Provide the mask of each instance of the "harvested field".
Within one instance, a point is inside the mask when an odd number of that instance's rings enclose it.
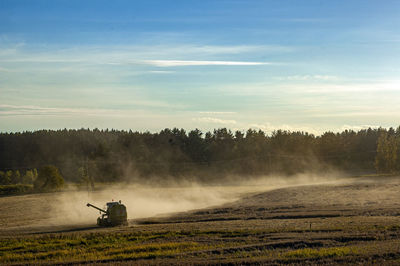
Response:
[[[49,263],[72,263],[169,264],[173,263],[188,264],[216,264],[221,263],[244,264],[355,264],[400,264],[400,178],[358,178],[334,183],[303,185],[272,189],[266,187],[228,188],[209,189],[201,188],[197,195],[192,191],[179,193],[181,200],[168,198],[169,192],[154,194],[147,198],[155,205],[154,197],[164,202],[163,208],[172,207],[165,212],[160,209],[155,210],[147,217],[149,211],[135,214],[133,208],[129,208],[129,227],[99,228],[94,226],[97,213],[74,224],[69,218],[64,221],[57,216],[69,215],[62,211],[57,212],[55,206],[62,207],[65,196],[61,193],[40,194],[0,198],[0,235],[2,239],[0,249],[0,262],[4,264]],[[97,194],[98,200],[104,200],[103,195]],[[173,194],[177,194],[178,188],[174,188]],[[146,195],[151,191],[147,190],[142,195]],[[70,198],[74,205],[77,200]],[[174,209],[175,213],[165,214]],[[86,208],[86,213],[94,211]]]

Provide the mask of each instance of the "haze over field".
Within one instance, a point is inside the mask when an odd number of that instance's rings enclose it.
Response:
[[[300,185],[337,184],[344,184],[353,182],[353,180],[343,178],[337,173],[333,172],[324,176],[308,174],[294,176],[290,178],[285,178],[277,176],[271,176],[244,178],[231,184],[212,186],[185,181],[173,182],[160,186],[156,183],[149,183],[144,185],[139,183],[124,183],[104,185],[97,188],[97,191],[86,191],[82,189],[76,190],[74,186],[70,186],[66,191],[54,193],[37,194],[6,198],[1,199],[4,208],[0,210],[13,215],[3,215],[0,219],[0,225],[5,227],[5,232],[11,229],[20,230],[27,228],[37,228],[53,226],[93,225],[99,215],[99,211],[86,207],[87,202],[93,204],[100,208],[107,209],[103,206],[106,202],[120,200],[127,206],[128,218],[132,221],[139,218],[146,218],[156,216],[168,216],[174,213],[197,209],[219,206],[223,204],[235,202],[244,196],[276,189]]]
[[[5,1],[0,3],[0,130],[9,132],[28,130],[91,127],[157,131],[169,127],[207,130],[223,127],[240,130],[254,128],[269,132],[275,129],[303,130],[318,134],[327,130],[360,129],[372,126],[394,127],[400,118],[399,69],[400,53],[399,48],[400,4],[397,0],[380,1],[284,1],[121,1]]]
[[[0,265],[50,264],[205,265],[215,264],[244,265],[400,265],[400,0],[306,0],[172,0],[0,0]]]
[[[392,264],[397,265],[400,257],[399,244],[399,206],[398,197],[400,186],[398,177],[380,176],[354,178],[338,180],[340,176],[334,175],[329,178],[305,175],[290,180],[281,178],[261,178],[240,186],[202,186],[187,183],[183,186],[157,187],[134,184],[108,187],[103,190],[89,193],[81,191],[68,191],[53,193],[44,193],[7,197],[0,197],[0,246],[0,263],[8,265],[13,263],[58,264],[62,262],[76,264],[80,263],[175,264],[208,264],[212,261],[237,265],[248,264],[291,264],[295,265],[348,264],[372,262],[381,265]],[[128,207],[128,226],[101,228],[94,226],[97,210],[85,207],[86,201],[99,205],[117,194]]]

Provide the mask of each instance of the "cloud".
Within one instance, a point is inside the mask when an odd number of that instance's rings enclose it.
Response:
[[[270,133],[276,130],[296,131],[300,131],[312,133],[316,133],[320,130],[312,127],[299,125],[289,125],[287,124],[273,125],[269,123],[265,123],[263,124],[250,124],[249,123],[248,128],[255,129],[259,129],[267,133]]]
[[[158,71],[155,70],[153,71],[148,71],[149,73],[160,74],[168,74],[175,73],[175,71],[166,71],[156,70]]]
[[[12,71],[6,68],[4,68],[0,67],[0,72],[12,72]]]
[[[253,97],[257,96],[262,97],[268,97],[276,99],[293,99],[297,100],[317,96],[323,96],[326,98],[334,96],[333,100],[338,99],[337,97],[345,97],[349,98],[349,95],[356,96],[363,98],[370,97],[374,94],[379,99],[389,98],[393,99],[393,94],[385,93],[380,93],[383,92],[400,93],[400,80],[384,80],[376,79],[366,80],[362,79],[358,80],[338,78],[338,82],[334,82],[330,83],[319,80],[313,81],[307,80],[304,82],[289,82],[265,80],[258,82],[238,82],[216,86],[213,90],[224,93],[229,93],[229,95],[240,96]],[[317,104],[316,98],[311,100],[312,104]],[[357,103],[364,104],[363,101],[359,100]]]
[[[350,83],[346,84],[316,85],[309,85],[307,88],[303,86],[304,92],[312,93],[319,92],[329,93],[352,92],[363,92],[386,91],[400,91],[400,80],[395,80],[388,82],[380,82],[379,80],[375,82],[372,81],[368,83]]]
[[[207,60],[216,58],[220,55],[228,55],[237,56],[282,52],[290,52],[293,48],[284,46],[264,45],[253,46],[239,45],[235,46],[215,45],[177,44],[155,45],[126,45],[120,46],[116,45],[108,46],[82,46],[66,49],[52,48],[46,47],[46,49],[35,49],[35,51],[31,51],[28,46],[21,49],[23,45],[15,44],[0,44],[0,60],[4,62],[20,62],[43,63],[67,63],[106,64],[111,65],[130,64],[147,63],[159,64],[163,65],[168,64],[181,64],[186,61],[189,64],[203,64],[209,61],[196,61],[206,58]],[[259,62],[239,62],[231,61],[210,61],[213,64],[266,64]],[[172,58],[179,58],[184,60],[168,60]]]
[[[250,124],[246,127],[252,129],[261,130],[269,134],[276,130],[284,130],[294,132],[299,131],[317,135],[321,135],[326,132],[330,131],[331,132],[343,132],[344,130],[348,130],[359,131],[364,129],[373,128],[379,128],[379,126],[373,125],[347,125],[339,126],[333,127],[335,126],[326,127],[320,126],[298,125],[289,125],[287,124],[273,125],[270,123],[264,123],[262,124]]]
[[[375,128],[379,128],[379,126],[373,125],[343,125],[338,131],[350,130],[357,131],[370,128],[375,129]]]
[[[217,118],[207,117],[200,117],[202,118],[198,118],[192,119],[195,121],[205,123],[223,124],[224,125],[233,125],[237,123],[235,120],[226,120]]]
[[[386,117],[396,118],[400,117],[399,108],[397,108],[394,110],[386,110],[383,108],[359,108],[360,110],[359,111],[355,111],[347,110],[344,112],[338,113],[340,112],[333,112],[328,110],[326,111],[320,110],[320,112],[318,113],[312,113],[308,115],[309,117],[320,118],[358,118],[365,117],[363,118],[379,117],[388,118]]]
[[[297,81],[311,81],[315,80],[320,81],[335,81],[339,80],[339,77],[330,75],[292,75],[294,76],[280,77],[276,79],[280,80]]]
[[[138,114],[140,110],[134,109],[123,109],[101,108],[85,108],[63,107],[46,107],[30,105],[16,105],[0,104],[0,116],[58,116],[71,115],[94,116],[122,116],[127,117]],[[131,102],[131,105],[135,107],[150,107],[173,108],[185,108],[185,105],[174,105],[162,102],[154,101],[144,101]]]
[[[115,115],[120,113],[116,110],[102,109],[80,108],[69,108],[49,107],[45,107],[29,105],[10,105],[0,104],[0,116],[48,116],[71,115]]]
[[[217,115],[232,114],[236,114],[236,112],[230,112],[232,111],[227,112],[221,111],[201,111],[197,113],[202,114]]]
[[[237,61],[211,61],[189,60],[144,60],[143,63],[156,66],[159,67],[165,67],[186,66],[211,66],[209,65],[218,66],[249,66],[264,65],[268,65],[272,63],[266,62],[259,62]]]
[[[186,51],[190,51],[191,53],[214,54],[239,54],[248,53],[261,52],[265,53],[274,52],[290,52],[295,51],[293,47],[284,46],[270,45],[263,45],[255,46],[249,45],[227,46],[206,46],[208,45],[202,46],[200,45],[196,46],[190,45],[186,47]]]

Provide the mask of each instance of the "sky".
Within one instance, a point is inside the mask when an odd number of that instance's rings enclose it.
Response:
[[[83,128],[118,129],[156,132],[165,128],[200,129],[204,131],[225,127],[234,130],[259,129],[269,132],[277,129],[306,131],[317,135],[327,131],[357,130],[370,127],[398,127],[400,119],[400,0],[373,1],[368,0],[306,1],[291,0],[277,1],[225,0],[179,1],[120,1],[0,0],[0,132],[30,131],[44,129]]]

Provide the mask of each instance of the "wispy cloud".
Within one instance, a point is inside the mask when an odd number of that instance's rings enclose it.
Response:
[[[381,110],[376,110],[362,111],[364,110],[356,111],[352,111],[346,110],[348,111],[340,113],[338,112],[330,112],[326,111],[322,112],[322,111],[319,113],[309,114],[309,117],[320,118],[360,118],[365,117],[363,118],[379,117],[388,118],[386,117],[396,118],[400,117],[400,115],[399,110],[386,110],[382,108],[379,109]]]
[[[220,124],[225,125],[233,125],[237,123],[235,120],[228,120],[216,118],[210,117],[202,117],[200,118],[194,118],[193,120],[197,122],[206,123]]]
[[[207,62],[202,59],[207,60],[217,58],[220,56],[232,55],[233,58],[241,55],[261,54],[281,52],[290,52],[294,48],[282,46],[242,46],[244,45],[233,46],[215,45],[215,46],[183,44],[165,45],[155,45],[113,46],[83,46],[67,49],[53,49],[46,47],[46,49],[38,49],[33,51],[18,45],[0,45],[0,60],[4,62],[20,62],[43,63],[86,63],[115,65],[124,64],[148,63],[157,64],[179,64],[179,62],[187,62],[193,64],[200,64],[194,62]],[[219,64],[226,61],[217,61],[213,64]],[[243,62],[248,64],[261,62]],[[171,60],[174,58],[178,58],[183,60]]]
[[[212,46],[204,45],[206,46],[199,45],[195,46],[191,45],[186,47],[186,49],[193,53],[212,54],[233,54],[252,53],[256,52],[258,53],[262,52],[263,53],[288,52],[292,52],[296,49],[293,47],[278,45],[248,45],[226,46],[222,46],[210,45]]]
[[[291,125],[285,124],[276,124],[274,125],[270,123],[264,123],[260,124],[250,124],[246,127],[252,129],[261,130],[269,134],[276,130],[284,130],[293,132],[294,131],[299,131],[306,132],[317,135],[320,135],[328,131],[333,132],[342,132],[345,130],[352,130],[357,131],[370,128],[379,128],[379,126],[373,125],[354,125],[330,126],[331,127],[323,126],[298,125],[292,124]]]
[[[30,105],[8,105],[2,104],[0,107],[0,116],[38,116],[36,115],[42,116],[67,115],[77,114],[82,115],[93,115],[110,114],[110,110],[102,109],[77,108],[59,108],[45,107]]]
[[[261,124],[250,124],[246,127],[253,129],[258,129],[263,131],[267,133],[270,133],[276,130],[296,131],[300,131],[312,133],[319,133],[318,129],[309,126],[299,125],[291,125],[285,124],[273,125],[270,123],[265,123]]]
[[[47,107],[24,105],[17,106],[13,105],[0,105],[0,116],[66,116],[64,115],[71,116],[128,116],[133,112],[130,110],[103,109],[95,108],[73,108]]]
[[[4,68],[0,67],[0,72],[12,72],[12,71],[6,68]]]
[[[311,84],[306,86],[302,85],[297,86],[298,89],[302,89],[305,92],[311,93],[320,92],[328,93],[359,92],[363,92],[386,91],[400,91],[400,80],[395,80],[388,82],[381,82],[378,80],[374,82],[372,81],[368,83],[353,83],[331,84]]]
[[[337,131],[352,130],[357,131],[370,128],[379,128],[379,126],[373,125],[344,125]]]
[[[200,111],[199,114],[217,115],[233,114],[236,114],[236,112],[228,111]]]
[[[168,74],[175,73],[175,71],[167,71],[159,70],[155,70],[153,71],[148,71],[148,73],[161,74]]]
[[[90,108],[68,107],[47,107],[32,105],[18,105],[0,104],[0,116],[57,116],[70,115],[77,116],[75,115],[90,116],[128,116],[135,115],[135,113],[141,112],[133,106],[132,108],[128,109],[96,108]],[[183,106],[176,106],[161,102],[153,101],[138,101],[140,102],[132,103],[132,105],[136,105],[136,108],[145,106],[150,107],[180,108]]]
[[[291,75],[293,76],[280,77],[276,78],[279,80],[294,81],[338,81],[340,78],[336,76],[330,75]]]
[[[249,66],[264,65],[268,65],[272,63],[266,62],[258,62],[236,61],[212,61],[190,60],[144,60],[146,61],[142,61],[146,64],[153,65],[159,67],[165,67],[186,66]]]
[[[322,95],[326,96],[331,95],[338,95],[345,96],[347,92],[353,95],[364,92],[368,92],[370,93],[359,97],[371,95],[373,93],[379,93],[380,98],[389,96],[387,94],[383,94],[379,92],[391,92],[396,93],[400,92],[400,80],[381,80],[377,79],[365,80],[356,80],[341,78],[338,77],[338,80],[333,82],[326,82],[323,80],[304,80],[304,82],[278,81],[267,80],[260,82],[238,82],[231,84],[225,84],[222,86],[215,87],[215,90],[237,96],[265,96],[282,98],[283,96],[287,97],[289,94],[297,97],[300,96],[301,98],[308,97],[315,95]]]

